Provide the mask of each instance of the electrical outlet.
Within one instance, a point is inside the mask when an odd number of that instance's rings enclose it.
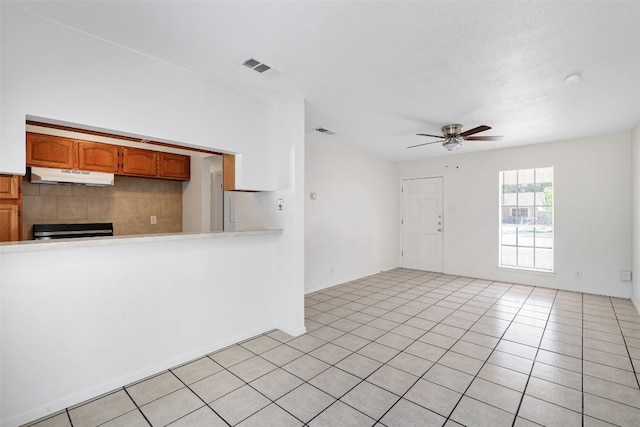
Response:
[[[631,281],[632,279],[632,272],[628,270],[622,270],[621,273],[621,280],[624,281]]]
[[[150,224],[157,224],[157,217],[155,216],[150,216]]]
[[[576,272],[575,275],[575,279],[582,279],[582,272]]]

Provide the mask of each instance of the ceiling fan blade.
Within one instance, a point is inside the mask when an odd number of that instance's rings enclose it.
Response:
[[[421,146],[428,145],[436,143],[443,142],[443,140],[437,140],[439,141],[435,141],[423,143],[407,147],[409,150],[409,148],[413,148]]]
[[[465,140],[469,140],[488,141],[497,141],[502,139],[504,137],[500,136],[473,136],[465,138]]]
[[[421,134],[417,134],[417,136],[424,136],[429,137],[442,138],[442,135],[437,135],[439,136],[429,134],[419,133]]]
[[[466,137],[471,135],[491,129],[491,127],[484,125],[482,125],[475,128],[468,130],[464,132],[460,133],[460,136]]]

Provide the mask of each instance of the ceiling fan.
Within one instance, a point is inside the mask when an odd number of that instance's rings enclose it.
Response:
[[[463,125],[459,124],[450,124],[444,126],[441,128],[443,135],[441,136],[426,134],[416,134],[419,136],[424,136],[428,137],[439,138],[439,140],[418,144],[406,148],[414,148],[439,142],[443,142],[443,147],[450,151],[454,150],[460,147],[463,141],[470,140],[491,141],[500,140],[503,136],[470,136],[491,129],[491,127],[484,125],[479,126],[461,133]]]

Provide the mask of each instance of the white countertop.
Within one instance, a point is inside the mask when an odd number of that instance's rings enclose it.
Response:
[[[197,240],[250,236],[273,235],[281,234],[283,229],[260,229],[256,230],[229,232],[197,233],[180,233],[158,234],[131,235],[125,236],[77,238],[73,239],[41,240],[34,240],[0,243],[0,254],[9,253],[26,252],[61,249],[67,248],[90,247],[125,245],[131,243],[140,243],[174,241]]]

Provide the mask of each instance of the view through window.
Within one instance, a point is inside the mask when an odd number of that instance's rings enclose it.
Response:
[[[540,168],[500,171],[500,266],[505,267],[520,268],[545,271],[553,271],[554,266],[553,259],[553,166]]]

